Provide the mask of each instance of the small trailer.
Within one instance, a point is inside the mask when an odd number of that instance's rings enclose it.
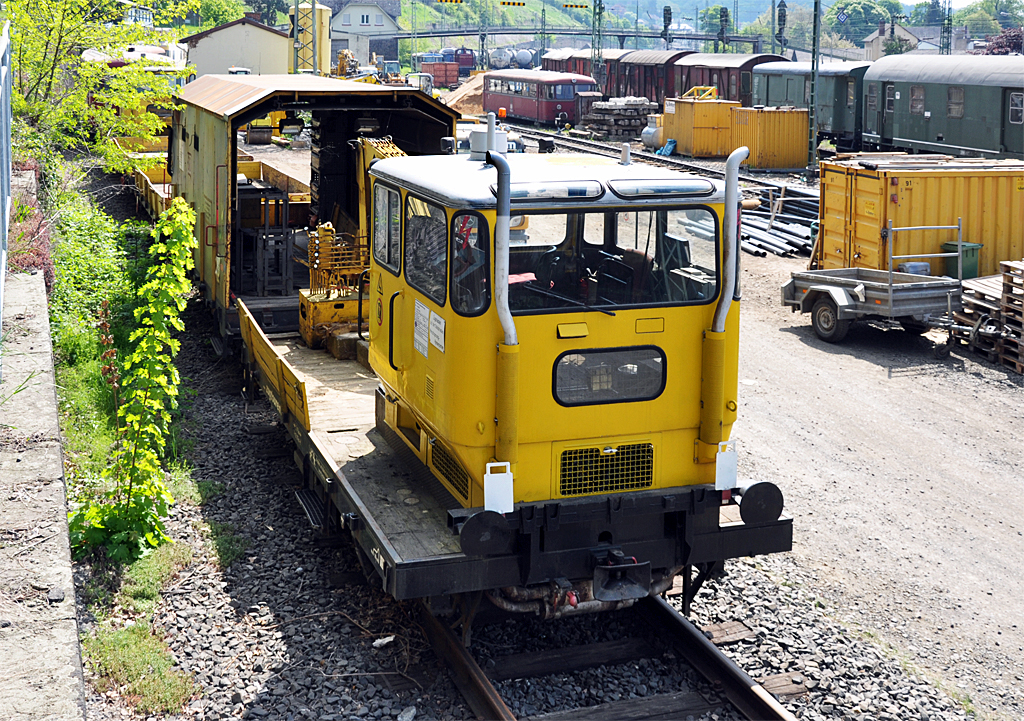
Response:
[[[842,341],[853,321],[863,319],[888,320],[899,322],[907,331],[920,334],[931,328],[951,329],[952,312],[961,309],[961,283],[956,279],[861,268],[796,272],[782,287],[782,302],[793,310],[811,314],[812,327],[820,339],[833,343]]]
[[[842,342],[853,322],[861,319],[897,322],[908,332],[920,334],[930,329],[946,330],[948,334],[947,342],[933,348],[937,358],[947,357],[956,341],[954,331],[969,334],[972,344],[977,337],[996,338],[1003,334],[998,327],[980,323],[972,327],[954,324],[954,312],[962,310],[963,242],[962,218],[954,225],[893,227],[891,219],[880,236],[887,247],[887,269],[845,268],[796,272],[782,287],[782,303],[795,311],[810,312],[813,329],[818,337],[830,343]],[[953,252],[904,255],[893,255],[898,232],[956,230],[957,250]],[[894,261],[924,258],[957,258],[957,278],[894,271]],[[907,263],[907,270],[915,270],[925,263]]]

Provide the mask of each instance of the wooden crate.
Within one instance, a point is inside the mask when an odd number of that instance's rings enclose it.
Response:
[[[999,355],[999,363],[1015,372],[1024,374],[1024,316],[1024,261],[1004,261],[999,264],[1002,271],[1000,304],[1001,320],[1007,333],[1003,340]]]

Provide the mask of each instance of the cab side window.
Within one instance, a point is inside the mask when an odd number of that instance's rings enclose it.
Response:
[[[444,209],[409,195],[406,202],[405,233],[405,276],[410,285],[422,292],[429,298],[442,307],[445,303],[447,294],[446,283],[448,236],[446,215]]]
[[[455,217],[452,225],[451,264],[451,300],[453,309],[461,315],[472,316],[480,314],[489,306],[489,249],[487,225],[479,216],[468,214],[460,214]]]
[[[393,271],[397,274],[400,266],[401,218],[400,196],[398,192],[378,183],[374,189],[373,255],[377,262]]]

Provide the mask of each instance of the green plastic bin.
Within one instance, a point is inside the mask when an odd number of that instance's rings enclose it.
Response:
[[[968,242],[962,242],[963,273],[962,279],[970,279],[978,277],[979,261],[979,252],[983,244]],[[945,274],[951,278],[957,278],[957,257],[945,257]],[[954,242],[945,242],[941,247],[944,253],[957,252],[958,243]]]

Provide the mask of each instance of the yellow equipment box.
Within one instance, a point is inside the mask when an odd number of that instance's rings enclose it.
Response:
[[[858,267],[876,269],[888,268],[887,241],[883,233],[891,220],[893,228],[957,224],[961,218],[964,242],[980,243],[978,272],[982,276],[1000,273],[999,261],[1024,258],[1024,162],[1017,160],[957,159],[948,156],[910,156],[902,154],[853,154],[820,164],[820,234],[816,255],[819,269]],[[957,241],[957,230],[921,230],[898,232],[894,255],[943,253],[942,244]],[[932,263],[931,274],[942,275],[945,269]]]
[[[663,125],[664,140],[674,139],[676,143],[676,153],[696,157],[725,157],[732,149],[730,109],[740,107],[740,103],[731,101],[689,98],[676,98],[665,100]]]
[[[769,107],[747,108],[734,106],[731,110],[732,134],[731,147],[747,146],[750,150],[750,155],[745,163],[752,168],[765,169],[798,169],[806,166],[808,157],[808,109]]]

